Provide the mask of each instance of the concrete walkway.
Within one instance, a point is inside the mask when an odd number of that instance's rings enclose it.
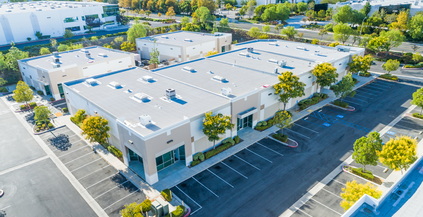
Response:
[[[160,190],[170,188],[201,172],[227,158],[248,147],[258,141],[268,136],[270,134],[280,129],[275,126],[261,132],[251,129],[251,128],[243,130],[237,133],[243,141],[227,150],[191,168],[186,167],[181,170],[175,171],[175,173],[160,180],[157,183],[153,184],[153,188]],[[332,101],[336,99],[336,98],[332,91],[323,88],[322,92],[328,94],[330,97],[310,107],[305,110],[300,111],[296,111],[293,109],[289,109],[293,116],[292,118],[294,122],[308,115],[314,111],[319,109]],[[353,76],[360,81],[356,84],[355,89],[356,89],[374,80],[377,77],[365,77]]]

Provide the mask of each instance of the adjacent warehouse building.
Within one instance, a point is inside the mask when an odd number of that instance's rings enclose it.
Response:
[[[231,115],[235,128],[227,131],[224,137],[235,136],[241,130],[255,126],[258,121],[266,120],[282,107],[271,85],[278,83],[277,76],[285,71],[292,71],[306,86],[305,97],[290,100],[287,108],[294,106],[298,100],[311,96],[318,89],[311,71],[316,64],[323,62],[330,62],[338,69],[339,79],[343,76],[352,55],[365,53],[363,48],[339,47],[335,48],[277,40],[258,40],[235,46],[235,50],[208,57],[194,60],[151,71],[134,68],[65,83],[64,91],[71,113],[75,113],[79,109],[83,109],[92,115],[97,114],[109,120],[111,131],[111,142],[123,152],[125,164],[135,168],[151,185],[165,175],[168,168],[174,171],[179,167],[186,166],[191,162],[193,154],[210,149],[213,145],[202,132],[202,123],[205,113],[211,111],[215,114]]]
[[[37,1],[31,2],[8,3],[0,4],[0,44],[9,44],[13,42],[22,42],[30,40],[35,40],[38,38],[35,34],[38,32],[42,34],[42,38],[57,37],[63,36],[67,29],[76,34],[84,33],[90,29],[102,29],[117,26],[117,17],[119,13],[118,5],[95,2],[77,2],[55,1]]]
[[[220,53],[230,50],[230,46],[232,42],[232,34],[226,33],[216,33],[212,34],[184,31],[178,31],[176,32],[168,33],[145,37],[136,39],[137,49],[142,59],[150,59],[150,54],[155,48],[160,52],[159,60],[161,61],[165,60],[181,62],[196,59],[205,56],[208,52],[213,51]]]
[[[134,54],[121,51],[94,46],[65,52],[54,52],[52,54],[24,59],[18,61],[18,63],[23,80],[29,85],[42,92],[46,95],[50,95],[57,99],[63,98],[64,94],[62,87],[63,82],[89,77],[114,71],[129,68],[135,66]]]

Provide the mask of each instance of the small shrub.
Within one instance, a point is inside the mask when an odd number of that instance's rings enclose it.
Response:
[[[423,119],[423,114],[417,113],[413,113],[412,116],[418,118]]]
[[[224,143],[220,145],[216,147],[216,148],[206,152],[205,154],[205,158],[208,159],[219,153],[224,151],[230,147],[231,147],[231,143]]]
[[[68,113],[68,108],[64,108],[62,109],[63,113]]]
[[[3,87],[0,87],[0,93],[2,93],[9,92],[7,88]]]
[[[172,201],[172,193],[170,189],[163,189],[165,190],[161,191],[161,194],[166,200],[167,201],[169,202]]]
[[[230,143],[231,145],[235,145],[235,141],[231,138],[230,137],[225,139],[221,142],[224,143]]]
[[[51,102],[55,101],[55,99],[56,98],[52,97],[50,99]]]
[[[52,123],[48,123],[48,129],[54,128],[54,125]]]
[[[175,210],[172,212],[170,213],[173,215],[168,214],[164,217],[171,217],[169,216],[175,217],[179,217],[183,216],[183,215],[185,212],[185,207],[181,205],[180,205],[178,206],[177,206]]]
[[[115,146],[109,145],[107,148],[107,150],[115,156],[119,158],[121,158],[123,155],[121,151],[117,148]]]
[[[388,74],[383,74],[378,77],[390,80],[397,81],[398,79],[398,77],[394,75]]]
[[[201,161],[197,160],[193,160],[190,164],[191,167],[195,166],[201,163]]]
[[[42,96],[45,94],[41,91],[39,90],[38,89],[37,94],[38,94]]]
[[[276,133],[277,134],[273,134],[272,137],[282,142],[287,142],[288,140],[288,135],[284,134]]]
[[[334,100],[336,101],[333,101],[333,104],[337,106],[344,107],[342,108],[347,108],[348,107],[348,103],[338,100]]]
[[[369,72],[362,72],[358,73],[359,76],[366,77],[370,77],[371,75],[371,73]]]
[[[374,175],[369,171],[367,171],[361,168],[352,168],[350,167],[352,173],[353,173],[364,178],[369,180],[373,180],[374,179]]]
[[[235,141],[235,145],[236,144],[240,143],[240,139],[241,140],[239,136],[236,136],[232,139]]]
[[[268,123],[265,121],[261,121],[262,125],[263,126],[267,126]]]

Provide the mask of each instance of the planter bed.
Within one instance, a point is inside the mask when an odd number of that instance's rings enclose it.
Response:
[[[415,118],[422,119],[423,119],[423,114],[417,113],[412,113],[411,116]]]
[[[229,138],[222,140],[222,143],[214,148],[204,152],[199,152],[194,155],[193,161],[191,161],[190,166],[191,167],[195,166],[206,160],[211,158],[216,155],[242,142],[243,140],[239,138],[241,137],[235,136],[233,139],[229,137]],[[202,155],[202,157],[198,159],[196,159],[195,155]]]
[[[343,110],[348,111],[355,111],[355,108],[347,104],[346,107],[340,106],[341,105],[336,105],[335,102],[331,102],[330,104],[329,102],[329,105]]]
[[[298,143],[294,140],[290,139],[289,137],[287,138],[282,138],[281,136],[277,136],[281,134],[274,133],[269,137],[267,138],[269,138],[277,141],[281,143],[286,146],[293,148],[294,148],[298,147]]]
[[[382,185],[383,181],[382,179],[376,176],[375,176],[370,172],[371,173],[366,172],[362,172],[362,168],[359,168],[351,166],[347,165],[349,166],[343,166],[342,169],[345,172],[355,175],[372,182],[378,185]]]
[[[398,77],[394,75],[388,74],[383,74],[378,77],[380,78],[392,81],[398,81]]]
[[[328,98],[328,95],[323,93],[316,93],[312,95],[314,96],[308,99],[304,99],[299,102],[298,101],[299,111],[304,110],[311,106],[316,104]]]

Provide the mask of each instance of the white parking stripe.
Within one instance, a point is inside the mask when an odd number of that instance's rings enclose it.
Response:
[[[89,152],[79,157],[75,158],[72,160],[65,163],[64,164],[66,165],[77,160],[93,153]]]
[[[207,171],[208,171],[214,175],[222,181],[229,185],[230,187],[234,188],[234,186],[229,183],[225,180],[210,170],[208,168]]]
[[[376,91],[380,93],[385,92],[383,91],[388,90],[384,88],[380,88],[371,86],[364,86],[366,87],[362,87],[365,88],[370,89],[374,91]]]
[[[203,184],[194,177],[190,177],[193,179],[202,186],[209,191],[214,195],[217,197],[220,197],[210,189]]]
[[[104,181],[105,180],[106,180],[120,173],[118,172],[116,173],[111,175],[93,184],[85,188],[88,189]]]
[[[310,198],[310,200],[312,200],[323,206],[332,211],[340,215],[341,217],[342,215],[342,214],[329,207],[318,201],[316,199]]]
[[[383,88],[391,88],[392,86],[393,85],[383,84],[374,82],[372,83],[371,84],[371,85]]]
[[[187,197],[199,207],[200,208],[196,210],[192,212],[191,211],[191,215],[200,210],[201,208],[202,210],[202,206],[199,204],[193,199],[183,191],[177,186],[175,186],[177,189]]]
[[[103,159],[101,158],[96,159],[98,160],[91,161],[91,162],[79,167],[75,169],[70,171],[71,172],[73,172],[84,167],[93,163],[97,161]]]
[[[129,194],[115,202],[104,208],[104,210],[108,209],[109,208],[115,204],[119,202],[128,197],[137,192],[139,192],[139,189],[137,189],[137,190]]]
[[[223,162],[219,162],[226,166],[230,169],[232,170],[243,177],[247,179],[248,179],[248,177],[239,172],[225,163]]]
[[[121,186],[126,183],[130,181],[129,180],[125,180],[127,181],[121,183],[114,187],[109,189],[109,190],[106,191],[94,198],[95,199],[99,198],[100,197],[114,189],[119,187],[120,186]]]
[[[247,148],[244,149],[250,152],[263,159],[271,163],[273,162],[264,157],[254,152]]]
[[[308,130],[317,134],[319,134],[319,132],[306,127],[301,125],[297,123],[294,123],[295,126],[299,126],[300,127]]]
[[[339,195],[337,195],[334,193],[323,188],[321,189],[328,193],[332,194],[332,195],[342,199]]]
[[[285,156],[284,155],[268,147],[263,145],[258,142],[256,142],[257,144],[275,153],[281,156]]]
[[[96,172],[97,172],[111,165],[108,164],[107,165],[92,172],[78,179],[79,180],[80,180],[89,176],[95,173]]]
[[[365,96],[365,94],[373,96],[374,97],[379,95],[377,94],[367,92],[364,90],[362,90],[358,89],[357,94],[364,94]]]
[[[354,102],[350,100],[345,99],[341,100],[350,104],[361,105],[360,103]]]
[[[345,184],[335,179],[332,180],[334,181],[341,184],[345,186]]]
[[[244,162],[249,165],[258,170],[262,170],[257,167],[248,162],[243,159],[239,157],[235,154],[233,156]]]
[[[302,210],[301,211],[301,207],[297,209],[297,210],[306,215],[310,217],[314,217],[313,216],[309,214]]]
[[[360,101],[360,102],[369,103],[368,101],[361,99],[353,97],[348,98],[350,99]]]
[[[307,139],[311,139],[311,138],[305,135],[300,133],[287,128],[284,129],[294,133]]]
[[[58,156],[59,158],[67,155],[75,152],[81,149],[88,147],[89,146],[85,146],[85,145],[77,149],[66,153],[60,156]]]
[[[360,94],[356,94],[355,96],[354,94],[354,98],[358,98],[356,97],[360,98],[363,98],[369,100],[373,99],[375,97],[364,96]]]

